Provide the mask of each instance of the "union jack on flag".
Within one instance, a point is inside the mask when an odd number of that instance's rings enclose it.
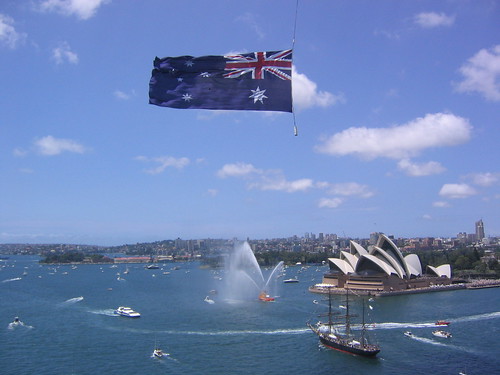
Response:
[[[273,75],[283,80],[291,80],[292,56],[292,50],[286,50],[282,51],[262,52],[255,52],[247,54],[224,56],[226,59],[225,71],[228,71],[223,76],[226,78],[237,78],[243,75],[251,73],[252,79],[265,79],[265,74],[268,73]]]

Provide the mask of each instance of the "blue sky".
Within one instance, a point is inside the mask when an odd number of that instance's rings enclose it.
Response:
[[[449,237],[461,232],[474,233],[474,222],[482,218],[487,236],[500,236],[500,143],[500,1],[299,0],[293,67],[293,94],[298,136],[294,136],[292,114],[275,112],[183,110],[148,105],[148,87],[154,57],[220,55],[236,52],[272,51],[292,48],[296,2],[259,0],[174,1],[152,0],[5,0],[0,3],[0,243],[76,243],[110,245],[171,239],[221,238],[262,239],[323,232],[354,237],[368,237],[374,230],[401,237]]]

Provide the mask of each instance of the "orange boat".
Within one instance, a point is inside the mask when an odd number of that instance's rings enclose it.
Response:
[[[450,324],[450,322],[443,320],[439,320],[434,324],[437,326],[446,326]]]
[[[264,291],[262,291],[259,295],[259,300],[266,302],[271,302],[275,300],[276,299],[270,296]]]

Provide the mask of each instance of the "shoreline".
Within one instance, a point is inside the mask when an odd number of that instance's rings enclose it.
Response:
[[[500,287],[500,279],[496,279],[494,280],[476,280],[471,282],[447,285],[438,285],[430,287],[409,289],[397,291],[378,291],[356,290],[356,294],[363,296],[386,297],[391,296],[413,294],[436,292],[468,289],[472,290],[479,289]],[[342,295],[346,293],[347,289],[330,286],[326,284],[317,284],[308,288],[309,292],[319,294],[326,294],[330,293],[335,294]]]

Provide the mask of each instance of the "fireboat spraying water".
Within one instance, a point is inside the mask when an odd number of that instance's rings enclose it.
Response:
[[[226,297],[231,300],[247,300],[258,299],[265,302],[271,302],[276,299],[271,295],[276,291],[276,280],[283,268],[283,263],[282,261],[277,264],[267,277],[265,277],[248,242],[246,241],[235,244],[233,251],[227,260],[226,265]]]

